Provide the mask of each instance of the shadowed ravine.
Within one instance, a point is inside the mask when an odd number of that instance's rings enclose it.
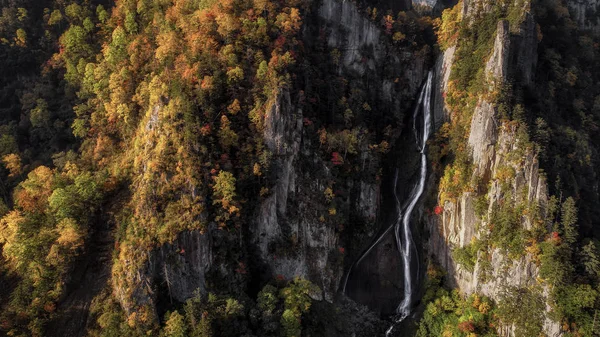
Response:
[[[423,193],[427,174],[426,144],[430,133],[431,123],[431,111],[430,107],[432,79],[432,73],[429,72],[426,83],[421,90],[413,115],[413,130],[420,159],[420,165],[418,173],[415,177],[415,182],[406,200],[400,200],[398,178],[402,167],[395,167],[392,189],[393,201],[395,216],[391,218],[382,232],[376,237],[371,245],[364,251],[350,268],[344,280],[343,292],[352,297],[351,293],[347,291],[349,279],[354,276],[353,273],[367,258],[371,259],[373,254],[381,243],[390,239],[389,234],[394,233],[393,237],[402,269],[402,300],[396,307],[392,325],[387,330],[386,335],[390,335],[393,331],[395,326],[411,314],[416,292],[416,282],[420,273],[419,260],[411,228],[411,217],[414,209]],[[382,280],[380,275],[380,282],[396,284],[396,280]],[[395,296],[390,293],[390,297]]]

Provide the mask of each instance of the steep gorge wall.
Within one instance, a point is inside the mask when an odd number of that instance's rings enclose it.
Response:
[[[320,145],[312,141],[303,125],[303,111],[290,98],[289,92],[283,90],[268,111],[264,136],[268,147],[274,153],[276,182],[272,194],[261,203],[252,227],[252,240],[259,248],[259,255],[273,275],[279,275],[287,279],[298,277],[307,278],[322,289],[325,300],[332,301],[334,293],[338,291],[344,271],[344,249],[360,251],[361,247],[347,247],[338,228],[324,223],[320,218],[327,210],[323,209],[322,200],[328,181],[335,180],[330,163],[324,161],[318,153]],[[328,48],[341,51],[338,73],[355,81],[368,81],[371,89],[369,100],[381,102],[390,107],[394,114],[401,115],[401,108],[407,105],[406,98],[414,96],[424,76],[423,61],[408,53],[395,55],[380,28],[364,16],[351,1],[324,0],[318,11],[318,26],[315,31],[326,31]],[[336,182],[337,186],[351,192],[339,208],[359,219],[346,218],[345,222],[358,222],[367,228],[367,237],[357,238],[367,243],[377,230],[375,223],[379,210],[380,187],[373,176],[356,179],[346,179]],[[370,154],[368,148],[360,148],[357,156],[377,167],[381,165]],[[394,72],[386,73],[382,71],[385,62]],[[394,81],[399,79],[408,86],[395,86]],[[287,251],[280,246],[291,242]]]
[[[491,229],[493,209],[504,203],[532,205],[544,216],[548,199],[548,191],[545,178],[539,172],[539,164],[536,151],[532,147],[524,146],[515,124],[501,123],[497,103],[482,95],[474,109],[467,145],[471,152],[473,172],[472,181],[480,182],[480,186],[485,186],[484,191],[486,206],[481,215],[476,213],[477,191],[465,191],[454,200],[443,200],[441,215],[430,215],[426,221],[430,236],[427,244],[429,255],[447,271],[449,283],[466,294],[481,293],[498,301],[504,289],[511,286],[520,288],[538,286],[539,267],[533,256],[527,253],[517,258],[508,255],[506,251],[497,247],[491,247],[487,254],[480,253],[472,270],[456,262],[451,251],[470,245],[473,241],[482,239]],[[537,41],[535,35],[535,22],[530,14],[526,12],[522,24],[511,32],[508,21],[499,21],[493,49],[485,67],[486,82],[492,89],[508,80],[518,81],[523,85],[532,85],[537,61]],[[450,47],[440,57],[436,66],[437,90],[434,105],[437,127],[444,121],[452,122],[443,96],[448,87],[449,75],[454,59],[455,47]],[[490,10],[490,2],[465,1],[462,14],[467,18],[478,10]],[[549,336],[560,336],[560,325],[546,318],[543,331]],[[521,216],[521,226],[526,229],[532,229],[531,217]],[[507,325],[498,331],[505,336],[514,336],[514,329]],[[502,175],[508,170],[514,172],[508,179]],[[544,287],[543,293],[547,296],[549,290]]]

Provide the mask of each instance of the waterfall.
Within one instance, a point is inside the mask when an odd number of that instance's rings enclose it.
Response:
[[[371,252],[393,229],[397,248],[402,260],[404,271],[404,296],[402,301],[397,307],[394,322],[386,333],[386,337],[390,334],[395,326],[409,316],[412,307],[415,275],[419,275],[419,262],[416,258],[416,250],[412,235],[410,223],[412,213],[424,190],[427,172],[426,144],[429,137],[431,125],[431,100],[432,72],[430,71],[425,84],[421,90],[418,99],[413,115],[413,131],[415,135],[416,146],[420,154],[421,161],[418,181],[412,189],[410,193],[406,208],[404,211],[397,193],[398,168],[395,172],[393,190],[397,215],[394,222],[389,225],[372,243],[351,266],[345,278],[342,289],[345,294],[349,277],[354,267],[361,263]],[[423,118],[422,130],[419,130],[418,118],[421,111]],[[411,263],[414,259],[417,267],[414,273],[411,269]]]
[[[413,116],[413,129],[420,154],[421,160],[419,180],[412,190],[409,197],[409,202],[401,218],[401,222],[397,221],[395,225],[395,236],[398,249],[403,261],[404,273],[404,297],[402,301],[398,306],[396,310],[397,315],[394,322],[386,332],[386,336],[390,334],[396,324],[401,322],[410,314],[412,303],[414,286],[413,282],[415,278],[412,275],[419,275],[419,267],[418,260],[416,260],[417,268],[415,274],[411,273],[411,262],[416,250],[411,231],[410,220],[413,211],[424,190],[427,172],[426,144],[429,137],[431,122],[431,111],[430,107],[432,78],[432,73],[429,72],[426,84],[421,91],[418,102],[415,108]],[[423,126],[421,137],[417,128],[417,119],[419,111],[423,112]],[[394,195],[396,199],[396,204],[399,209],[399,204],[396,185],[398,170],[396,170],[394,185]],[[401,215],[401,209],[397,210]]]
[[[419,97],[413,115],[413,131],[415,135],[416,144],[417,148],[420,153],[421,162],[418,182],[411,191],[407,207],[403,212],[401,203],[398,197],[397,192],[398,168],[395,172],[393,187],[393,192],[397,214],[395,221],[382,232],[359,258],[354,262],[346,276],[343,284],[342,291],[346,294],[346,288],[350,274],[355,266],[361,263],[366,256],[394,229],[395,239],[398,250],[402,259],[404,271],[404,296],[402,301],[396,309],[396,315],[394,322],[386,332],[386,336],[390,335],[395,326],[409,316],[412,304],[414,287],[414,276],[419,274],[419,263],[418,259],[415,260],[417,267],[414,274],[411,270],[411,263],[416,254],[416,250],[412,235],[410,224],[411,215],[424,190],[427,172],[426,144],[429,137],[431,125],[431,100],[432,72],[430,71],[428,75],[426,83],[420,92]],[[423,113],[423,123],[421,133],[419,132],[417,121],[421,110]]]

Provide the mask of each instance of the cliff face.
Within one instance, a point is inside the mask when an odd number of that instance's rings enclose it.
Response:
[[[267,145],[275,156],[274,174],[276,181],[271,195],[261,202],[251,230],[251,240],[258,246],[259,256],[273,275],[279,275],[287,279],[298,277],[309,279],[322,288],[330,301],[342,272],[340,263],[336,263],[334,259],[339,245],[339,239],[334,227],[326,226],[320,221],[315,201],[320,199],[325,189],[324,181],[329,177],[315,175],[315,172],[328,172],[327,165],[316,156],[312,155],[312,169],[307,172],[299,169],[301,155],[311,156],[310,144],[302,143],[302,111],[291,104],[289,92],[283,91],[277,98],[268,111],[266,118],[265,139]],[[369,208],[376,208],[377,199],[371,194],[362,194],[368,199],[359,201]]]
[[[338,70],[345,74],[360,77],[368,73],[381,83],[374,90],[377,94],[376,99],[390,102],[397,110],[402,102],[400,98],[413,97],[408,95],[416,93],[423,79],[426,72],[423,67],[425,61],[407,52],[399,54],[390,45],[389,37],[384,37],[380,26],[376,25],[373,21],[368,19],[351,1],[324,0],[318,11],[319,19],[318,28],[327,31],[327,43],[330,49],[338,49],[343,53],[342,64]],[[406,83],[405,87],[392,91],[392,80],[401,75],[402,83]],[[382,73],[381,70],[386,63],[392,69],[393,73]]]
[[[589,29],[597,33],[600,33],[600,19],[599,15],[600,9],[600,1],[596,0],[568,0],[567,4],[572,15],[572,18],[576,21],[580,28]]]
[[[117,294],[126,310],[132,310],[134,305],[141,305],[148,304],[155,307],[157,298],[151,289],[159,285],[166,285],[166,295],[172,300],[183,302],[192,296],[193,292],[198,288],[202,292],[207,292],[206,279],[206,274],[213,265],[213,231],[203,234],[197,231],[182,232],[173,243],[164,245],[158,249],[149,253],[148,260],[141,270],[136,270],[129,276],[144,286],[135,289],[133,296],[129,297],[120,286],[116,286]]]
[[[432,101],[433,109],[434,126],[436,130],[445,122],[449,121],[450,117],[448,109],[445,102],[444,93],[447,91],[449,79],[456,49],[456,46],[451,46],[443,52],[443,53],[436,61],[434,71],[434,77],[433,102]]]
[[[454,259],[452,251],[469,245],[473,242],[484,238],[493,225],[493,210],[503,203],[535,205],[543,217],[548,200],[547,180],[539,173],[538,155],[532,147],[526,146],[515,125],[500,122],[498,103],[483,94],[474,108],[468,139],[468,147],[471,153],[473,171],[471,179],[484,187],[483,197],[486,201],[484,209],[477,214],[476,207],[478,196],[476,191],[466,191],[453,200],[443,200],[441,216],[431,215],[426,221],[430,235],[428,243],[428,251],[433,260],[438,262],[447,271],[450,284],[467,294],[480,293],[499,301],[502,291],[508,287],[527,287],[538,286],[539,267],[533,256],[528,253],[517,258],[509,256],[508,252],[498,247],[491,247],[487,254],[479,253],[473,268],[466,268]],[[537,42],[535,38],[535,22],[528,12],[521,25],[512,30],[507,21],[498,22],[493,49],[485,66],[486,84],[495,89],[509,78],[518,80],[524,85],[531,85],[537,59]],[[450,70],[454,61],[455,46],[447,49],[436,64],[437,93],[434,103],[436,121],[450,121],[443,95],[447,89]],[[491,8],[485,1],[464,1],[463,13],[467,19],[478,10],[485,11]],[[561,335],[559,324],[547,318],[544,324],[544,331],[549,336]],[[521,216],[520,226],[526,229],[532,229],[531,217]],[[505,336],[514,336],[514,329],[504,325],[499,332]],[[502,174],[508,170],[513,173],[508,179]],[[542,292],[547,296],[548,288]]]
[[[266,144],[274,154],[275,162],[273,193],[260,204],[251,230],[252,240],[258,248],[258,255],[272,275],[279,275],[287,279],[298,277],[306,278],[321,288],[325,299],[331,301],[338,290],[344,271],[343,251],[347,249],[355,255],[362,249],[342,240],[339,228],[325,224],[320,217],[324,210],[321,203],[328,181],[336,180],[336,188],[349,191],[344,201],[336,207],[345,214],[350,214],[344,223],[355,223],[366,228],[366,235],[356,238],[358,242],[367,243],[376,231],[376,220],[380,206],[379,201],[380,187],[372,175],[361,178],[335,178],[330,162],[325,162],[318,153],[320,145],[311,140],[303,123],[303,111],[290,98],[289,92],[283,90],[268,110],[264,135]],[[327,48],[341,52],[337,73],[357,81],[369,83],[369,100],[388,107],[396,115],[401,115],[401,108],[409,104],[406,100],[414,95],[424,76],[423,61],[408,53],[396,55],[382,34],[381,29],[362,15],[352,2],[347,1],[325,0],[318,11],[317,27],[312,27],[315,31],[327,33]],[[383,164],[372,156],[368,148],[359,148],[357,156],[372,166],[379,167]],[[399,81],[407,86],[396,86],[393,80]],[[385,72],[384,67],[385,63],[393,72]]]

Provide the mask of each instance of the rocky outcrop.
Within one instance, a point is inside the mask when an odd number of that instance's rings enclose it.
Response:
[[[127,314],[137,311],[141,308],[152,311],[145,313],[156,318],[157,290],[163,286],[170,299],[182,302],[193,296],[195,290],[206,291],[206,276],[215,261],[213,251],[214,247],[213,240],[214,236],[220,234],[211,225],[205,234],[198,231],[187,231],[180,233],[174,241],[163,245],[145,254],[135,247],[122,247],[121,255],[129,258],[121,257],[120,263],[113,272],[113,288],[116,295]]]
[[[510,40],[509,22],[505,20],[500,20],[497,25],[495,43],[494,42],[493,52],[486,65],[486,78],[488,82],[493,85],[497,82],[502,82],[506,80],[508,72],[510,51]]]
[[[339,250],[340,244],[339,232],[336,228],[326,224],[320,218],[323,208],[318,201],[324,199],[325,183],[332,178],[329,168],[319,157],[310,141],[302,138],[302,111],[294,107],[287,91],[283,91],[268,110],[265,120],[265,142],[274,155],[274,164],[271,171],[275,181],[271,194],[261,202],[251,230],[252,240],[259,249],[260,257],[268,267],[273,276],[277,275],[287,279],[298,277],[306,278],[322,288],[325,300],[332,301],[343,273],[343,266]],[[374,219],[377,213],[379,189],[377,185],[364,181],[359,181],[357,194],[353,205],[341,206],[348,208],[353,207],[366,218]]]
[[[318,156],[309,140],[302,138],[302,111],[292,105],[288,91],[283,90],[272,104],[266,115],[264,136],[266,145],[274,153],[274,164],[272,168],[275,184],[270,195],[261,202],[252,229],[252,240],[259,249],[261,258],[269,268],[272,274],[289,279],[300,277],[310,280],[322,289],[326,300],[332,301],[343,272],[343,266],[340,262],[340,241],[337,229],[324,223],[320,218],[321,205],[317,205],[323,197],[326,186],[324,182],[332,178],[327,166]],[[358,193],[354,206],[363,216],[373,218],[377,212],[378,186],[361,180],[358,187]],[[301,163],[310,160],[309,170],[302,169]]]
[[[413,8],[418,11],[431,11],[440,12],[440,10],[443,10],[444,5],[442,1],[434,0],[413,0],[412,3]]]
[[[338,48],[344,50],[343,55],[342,64],[344,68],[353,70],[363,75],[367,71],[374,71],[376,63],[383,57],[383,48],[380,42],[381,32],[373,23],[361,14],[355,4],[349,1],[324,0],[319,10],[319,15],[329,26],[328,45],[334,48]],[[366,63],[363,57],[364,53],[371,54],[370,58]]]
[[[372,183],[361,181],[359,187],[358,207],[358,211],[364,219],[375,220],[377,214],[377,210],[379,194],[379,189],[377,185]]]
[[[413,6],[416,5],[426,6],[430,7],[434,7],[437,5],[438,1],[436,0],[413,0],[412,2]]]
[[[462,11],[464,18],[468,19],[473,17],[479,13],[486,12],[490,12],[495,4],[496,4],[496,0],[463,0],[463,4]]]
[[[472,151],[472,157],[476,170],[475,174],[484,177],[490,178],[491,165],[495,155],[495,147],[499,125],[495,115],[495,107],[483,98],[476,107],[472,119],[468,141],[469,146]],[[509,26],[507,20],[498,22],[496,37],[493,52],[486,65],[485,71],[487,80],[492,88],[497,87],[503,83],[506,79],[508,74],[510,41]]]
[[[454,60],[454,55],[456,50],[456,46],[452,46],[443,52],[443,54],[437,59],[434,70],[434,77],[433,81],[434,85],[433,92],[433,108],[434,128],[437,129],[445,122],[450,121],[450,114],[447,108],[445,100],[445,93],[447,90],[450,74],[451,67]]]
[[[282,236],[282,230],[278,222],[284,221],[287,210],[288,194],[291,198],[296,191],[295,182],[295,171],[293,165],[300,148],[302,125],[302,110],[294,111],[288,91],[282,91],[267,110],[265,121],[264,139],[266,145],[275,156],[273,168],[276,182],[269,197],[261,203],[256,223],[253,229],[258,247],[262,255],[268,255],[268,244]],[[297,267],[303,269],[302,265]]]
[[[149,260],[149,273],[155,279],[159,280],[158,284],[162,284],[166,286],[168,295],[176,301],[183,302],[192,296],[197,289],[203,293],[207,292],[206,280],[206,276],[214,262],[213,251],[213,237],[216,231],[212,230],[202,234],[198,231],[189,231],[180,233],[175,241],[164,245],[151,253]]]
[[[354,72],[358,76],[362,76],[369,72],[376,72],[384,64],[395,65],[395,73],[387,74],[388,77],[393,79],[393,76],[405,78],[409,88],[404,88],[407,92],[416,93],[425,75],[424,60],[418,60],[410,53],[404,53],[398,54],[390,45],[389,40],[385,40],[381,33],[381,28],[362,14],[352,1],[324,0],[318,12],[322,24],[328,35],[328,44],[330,48],[339,50],[342,54],[342,60],[339,71],[347,74]],[[392,95],[392,81],[387,81],[382,84],[382,97],[387,100],[398,99]],[[410,68],[407,64],[411,64]]]
[[[274,162],[272,173],[276,181],[271,194],[260,205],[252,229],[252,241],[259,247],[260,257],[269,267],[272,274],[289,279],[300,277],[311,280],[323,289],[327,299],[331,300],[341,274],[341,264],[330,261],[331,253],[337,250],[338,237],[334,229],[321,223],[317,213],[306,196],[322,195],[325,187],[319,180],[305,179],[312,174],[298,170],[298,155],[307,145],[301,143],[302,121],[302,112],[291,104],[289,92],[284,90],[278,96],[266,113],[264,137],[266,145],[274,155]],[[372,208],[375,200],[365,200],[362,202]],[[321,163],[321,170],[327,171],[327,167]],[[287,245],[288,250],[280,248]],[[293,205],[288,205],[293,200]]]
[[[495,154],[495,145],[497,140],[498,126],[498,122],[495,115],[495,106],[482,99],[475,109],[471,125],[468,143],[472,152],[472,156],[476,172],[474,174],[482,176],[487,175],[488,180]]]

